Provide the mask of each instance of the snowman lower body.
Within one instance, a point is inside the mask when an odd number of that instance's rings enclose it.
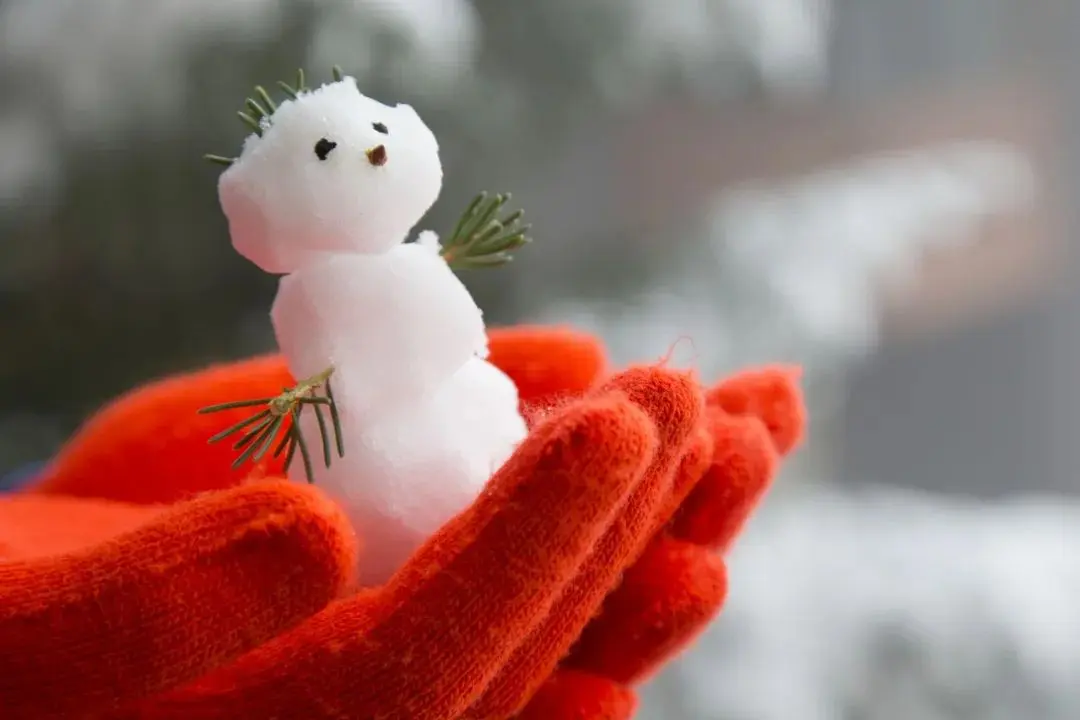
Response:
[[[383,584],[426,539],[475,500],[495,471],[508,459],[527,432],[518,408],[517,388],[503,372],[479,357],[473,357],[436,391],[378,417],[360,417],[349,404],[350,384],[364,379],[348,377],[347,368],[338,368],[332,380],[341,421],[345,452],[344,458],[335,457],[327,469],[316,449],[319,430],[313,411],[305,410],[300,425],[311,449],[315,484],[337,501],[346,512],[360,539],[358,576],[362,587]],[[294,480],[305,481],[304,467],[297,457],[289,473]]]

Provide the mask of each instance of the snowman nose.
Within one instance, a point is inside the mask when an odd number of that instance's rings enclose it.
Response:
[[[386,164],[388,157],[386,149],[384,145],[381,144],[373,148],[369,149],[365,153],[370,163],[375,166],[382,166]]]

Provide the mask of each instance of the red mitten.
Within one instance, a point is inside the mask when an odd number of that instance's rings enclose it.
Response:
[[[668,523],[653,537],[641,558],[627,570],[619,587],[607,597],[602,613],[591,622],[562,666],[536,693],[519,719],[584,718],[591,720],[620,720],[631,717],[637,703],[631,687],[651,675],[695,638],[720,611],[727,589],[726,570],[721,553],[727,550],[769,486],[776,469],[778,456],[791,451],[801,438],[805,422],[805,411],[794,368],[770,367],[739,374],[713,387],[707,394],[708,453],[703,474],[688,468],[700,467],[691,452],[684,461],[687,484],[675,494],[682,500]]]
[[[238,483],[242,476],[227,472],[230,456],[204,443],[228,418],[211,423],[193,410],[224,398],[271,394],[290,382],[279,363],[267,358],[155,384],[124,398],[92,420],[60,456],[45,482],[0,510],[0,551],[9,558],[0,567],[0,704],[11,717],[266,717],[507,718],[528,703],[528,717],[625,717],[634,699],[618,682],[635,679],[589,659],[597,646],[622,647],[643,668],[661,661],[716,611],[721,594],[701,595],[703,573],[677,553],[657,553],[673,513],[676,525],[716,509],[699,478],[713,460],[717,436],[698,421],[701,399],[691,378],[655,368],[630,371],[542,422],[477,503],[438,533],[387,586],[332,602],[347,587],[352,559],[351,535],[334,507],[309,488],[274,481],[201,496],[168,510],[58,497],[55,493],[159,503]],[[525,329],[492,333],[493,358],[520,385],[523,401],[548,407],[558,398],[582,394],[603,365],[596,342],[573,334]],[[659,628],[649,644],[613,632],[619,621]],[[562,670],[554,670],[607,597],[607,603]],[[635,591],[651,566],[664,588]],[[71,519],[56,536],[47,532],[58,516]],[[653,616],[634,609],[643,596]]]
[[[171,508],[133,506],[110,501],[24,495],[0,499],[0,718],[87,718],[128,701],[202,675],[314,615],[347,589],[356,555],[354,535],[342,513],[317,490],[298,484],[275,483],[221,491]]]

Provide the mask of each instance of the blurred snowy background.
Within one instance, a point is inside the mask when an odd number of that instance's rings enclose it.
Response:
[[[252,85],[290,76],[301,63],[318,80],[339,63],[377,97],[414,103],[442,140],[448,185],[425,225],[444,231],[476,190],[514,190],[538,237],[511,269],[466,278],[493,322],[568,321],[600,333],[620,361],[658,358],[675,345],[677,358],[716,375],[758,361],[800,362],[806,367],[812,435],[733,554],[731,602],[713,631],[645,692],[644,720],[1062,720],[1080,717],[1080,379],[1080,263],[1077,256],[1080,150],[1080,5],[1062,0],[275,0],[0,0],[0,413],[0,474],[42,459],[100,402],[145,378],[271,347],[267,312],[275,285],[231,251],[215,194],[216,169],[199,159],[204,152],[231,153],[244,133],[234,114]]]

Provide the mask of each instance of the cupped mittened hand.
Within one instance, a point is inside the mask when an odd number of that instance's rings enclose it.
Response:
[[[621,511],[602,532],[563,589],[543,622],[527,634],[481,697],[469,707],[468,717],[487,718],[507,717],[522,707],[570,648],[625,570],[636,559],[673,491],[677,473],[703,409],[703,401],[696,381],[688,375],[651,368],[637,368],[622,373],[596,392],[600,395],[624,396],[647,412],[658,434],[659,447]],[[559,512],[558,506],[552,506],[549,512]]]
[[[589,623],[571,651],[518,715],[515,720],[543,720],[547,718],[587,718],[591,720],[625,720],[632,717],[637,702],[631,688],[657,671],[696,638],[719,613],[727,591],[726,567],[717,550],[726,551],[772,482],[779,457],[797,446],[804,430],[805,412],[796,368],[776,366],[739,373],[707,391],[705,452],[699,439],[685,455],[671,501],[677,505],[669,521],[654,534],[642,556],[627,569],[619,586],[606,598],[601,612]]]
[[[16,496],[0,501],[0,718],[84,718],[121,700],[146,696],[200,676],[317,613],[349,586],[356,553],[354,534],[343,514],[314,488],[281,482],[229,490],[165,509],[123,505],[109,501]]]
[[[53,575],[71,590],[43,596],[41,619],[15,618],[13,627],[49,627],[58,638],[40,665],[45,674],[22,675],[18,688],[0,676],[0,708],[19,708],[13,717],[292,718],[616,719],[630,717],[634,704],[633,683],[650,674],[701,630],[719,609],[726,586],[722,562],[709,548],[726,546],[769,482],[777,458],[801,431],[801,404],[792,374],[779,369],[739,376],[708,391],[708,407],[693,377],[659,368],[634,368],[569,404],[595,384],[605,362],[596,340],[561,330],[517,329],[492,333],[492,359],[518,383],[524,404],[550,409],[477,503],[438,532],[387,586],[330,602],[344,582],[349,534],[329,532],[331,554],[306,551],[317,559],[290,563],[332,579],[321,596],[302,600],[319,606],[307,621],[291,614],[290,595],[260,600],[253,589],[273,570],[267,548],[249,544],[233,582],[254,582],[240,589],[219,577],[205,588],[192,577],[174,597],[171,625],[144,604],[105,593],[98,614],[114,609],[115,632],[94,634],[75,621],[57,597],[85,597],[104,586],[99,575]],[[93,419],[54,464],[47,480],[20,503],[85,503],[86,529],[72,529],[55,548],[41,545],[40,530],[21,533],[21,545],[39,549],[37,563],[94,559],[101,547],[136,547],[147,534],[184,548],[188,524],[161,526],[161,520],[245,493],[275,488],[321,495],[315,490],[270,482],[210,493],[168,510],[65,499],[56,492],[158,503],[241,482],[205,442],[228,418],[207,425],[193,410],[226,398],[272,394],[289,381],[270,358],[193,374],[138,390]],[[249,625],[229,612],[212,628],[217,646],[196,635],[195,647],[169,642],[167,631],[188,623],[195,628],[238,596],[263,613]],[[154,560],[149,575],[131,580],[136,594],[167,586],[174,567]],[[113,668],[90,673],[67,702],[51,697],[96,657],[105,657]],[[0,658],[34,651],[3,644],[8,627],[0,621]],[[314,501],[311,515],[334,528],[333,514]],[[134,649],[171,647],[154,664]],[[0,547],[17,536],[0,521]],[[161,430],[174,430],[161,459]],[[87,508],[107,505],[96,522]],[[139,661],[135,670],[123,666],[125,656]],[[31,508],[19,517],[47,516]],[[95,474],[99,462],[113,472]],[[10,587],[28,583],[23,574]]]
[[[470,707],[519,653],[545,650],[543,643],[529,643],[532,634],[550,622],[557,602],[581,571],[597,543],[630,508],[630,501],[647,480],[646,470],[652,458],[669,452],[648,411],[615,392],[572,405],[536,429],[510,461],[497,473],[480,499],[433,537],[384,588],[337,603],[307,623],[250,653],[235,664],[153,702],[142,716],[159,718],[309,717],[414,718],[508,717],[508,713],[468,713]],[[570,644],[581,626],[543,635],[543,641]]]

